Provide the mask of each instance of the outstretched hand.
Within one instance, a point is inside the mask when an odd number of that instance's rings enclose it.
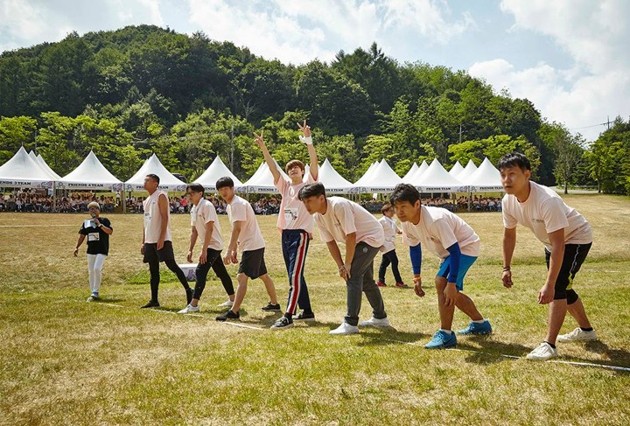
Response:
[[[254,133],[255,140],[254,138],[256,144],[261,148],[262,148],[266,145],[265,144],[263,137],[263,132],[261,131],[260,135]]]
[[[302,124],[298,123],[297,124],[300,130],[305,138],[311,137],[311,130],[309,125],[308,127],[306,120],[304,120]]]

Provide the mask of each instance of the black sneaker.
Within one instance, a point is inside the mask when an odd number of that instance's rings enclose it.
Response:
[[[274,304],[270,303],[266,306],[262,307],[262,310],[265,311],[281,311],[281,309],[280,304]]]
[[[216,321],[225,321],[229,319],[240,319],[240,313],[235,313],[231,310],[228,310],[227,312],[223,314],[216,317]]]
[[[277,320],[271,327],[272,330],[286,329],[290,328],[294,326],[292,319],[283,316]]]
[[[184,289],[186,290],[186,294],[187,304],[188,306],[190,304],[193,298],[193,289],[189,287],[189,288]]]
[[[160,307],[160,305],[158,301],[150,300],[148,303],[142,306],[141,305],[141,309],[146,308],[151,308]]]
[[[315,316],[313,312],[307,313],[303,311],[293,318],[294,320],[309,321],[313,321],[315,320]]]

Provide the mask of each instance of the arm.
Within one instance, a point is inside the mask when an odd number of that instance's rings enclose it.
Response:
[[[506,288],[510,288],[513,284],[512,282],[511,267],[511,263],[516,242],[516,228],[504,228],[503,247],[503,269],[502,278],[503,284]]]
[[[84,234],[80,234],[74,251],[74,256],[77,257],[79,248],[82,244],[85,239],[85,235]]]
[[[563,228],[548,234],[550,239],[551,247],[552,245],[549,267],[546,281],[545,283],[539,292],[538,301],[541,304],[546,304],[551,302],[554,300],[555,290],[555,284],[563,262],[565,248],[564,235],[564,228]]]
[[[426,294],[422,288],[421,271],[422,256],[421,245],[419,242],[416,246],[410,246],[409,251],[412,265],[412,269],[414,276],[413,280],[414,284],[414,291],[419,297],[423,297]]]
[[[227,264],[234,263],[238,263],[237,256],[237,248],[238,238],[240,234],[242,226],[242,221],[234,221],[233,224],[230,242],[225,256],[223,261]]]
[[[346,235],[346,245],[345,262],[343,266],[346,273],[347,278],[350,279],[350,271],[356,248],[356,232],[354,232]]]
[[[345,269],[343,261],[340,250],[335,240],[331,240],[326,243],[329,251],[333,259],[339,268],[339,272],[341,277],[347,280],[345,272]]]
[[[444,290],[445,302],[447,306],[454,305],[456,300],[458,291],[456,285],[457,278],[461,259],[461,250],[458,243],[454,243],[454,244],[447,248],[451,258],[450,265],[451,265],[447,279],[447,285]]]
[[[306,125],[306,119],[301,126],[298,122],[298,126],[304,135],[300,137],[301,142],[306,143],[310,161],[310,172],[313,180],[318,181],[318,160],[317,156],[316,151],[313,145],[310,126]]]
[[[159,213],[161,217],[161,223],[160,236],[157,243],[157,249],[160,250],[163,248],[167,229],[168,225],[168,207],[169,209],[167,197],[163,194],[158,197],[158,203]]]
[[[191,231],[191,232],[189,249],[187,257],[187,261],[192,264],[192,257],[194,246],[195,246],[198,235],[198,233],[195,227],[193,225]]]
[[[277,168],[276,164],[271,155],[265,144],[263,137],[262,131],[260,135],[254,134],[256,143],[259,147],[268,166],[273,176],[274,184],[281,178],[281,175]]]
[[[199,258],[199,263],[205,264],[207,260],[207,251],[212,238],[212,234],[214,227],[214,221],[210,221],[205,224],[205,228],[206,234],[203,242],[202,251]]]
[[[110,235],[113,233],[113,229],[108,227],[104,224],[100,222],[99,218],[94,218],[95,224],[104,232],[109,235]]]

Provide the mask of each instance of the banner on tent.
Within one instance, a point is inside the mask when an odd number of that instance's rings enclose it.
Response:
[[[53,181],[48,181],[37,182],[26,180],[18,180],[4,179],[0,179],[0,186],[5,187],[40,188],[48,189],[53,187]]]

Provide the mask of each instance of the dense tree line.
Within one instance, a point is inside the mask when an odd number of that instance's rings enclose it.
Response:
[[[547,122],[528,99],[513,99],[508,92],[495,93],[489,85],[463,72],[419,62],[401,64],[385,55],[376,44],[350,53],[340,51],[330,65],[316,60],[301,66],[286,65],[255,56],[247,49],[213,41],[200,32],[190,36],[152,26],[138,26],[107,32],[68,35],[64,40],[0,54],[0,163],[6,161],[20,145],[37,149],[60,175],[71,171],[92,148],[109,170],[122,179],[128,179],[150,152],[155,152],[169,169],[195,179],[219,154],[240,178],[251,175],[263,159],[251,140],[253,131],[263,129],[276,159],[280,162],[307,154],[297,143],[296,121],[307,119],[314,125],[319,155],[327,158],[349,181],[358,178],[374,160],[385,158],[401,175],[415,162],[437,158],[446,166],[473,158],[478,165],[485,155],[495,162],[503,153],[516,149],[528,153],[534,161],[536,177],[544,183],[593,184],[608,192],[627,192],[630,163],[610,160],[628,151],[628,124],[618,119],[615,126],[590,147],[560,124]]]

